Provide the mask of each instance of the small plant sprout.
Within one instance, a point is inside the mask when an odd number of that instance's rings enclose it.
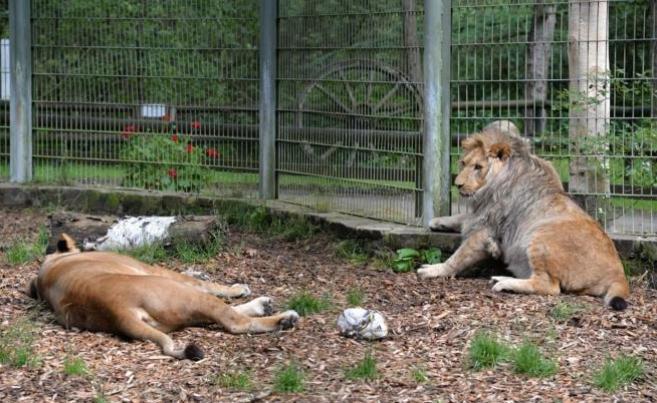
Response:
[[[288,300],[286,307],[289,309],[295,310],[299,315],[304,316],[320,312],[327,309],[331,306],[330,298],[326,296],[318,298],[305,291],[295,295]]]
[[[367,352],[362,360],[356,363],[356,365],[350,368],[345,371],[345,377],[350,380],[373,380],[378,377],[377,364],[375,357],[370,353],[372,352]]]
[[[599,388],[607,392],[613,392],[621,387],[629,384],[643,377],[645,372],[644,363],[640,358],[628,356],[621,356],[616,359],[607,359],[602,369],[595,373],[594,378],[594,384]]]
[[[347,291],[346,297],[348,305],[354,307],[361,306],[363,303],[365,299],[365,294],[362,289],[358,288],[352,288]]]
[[[274,384],[274,391],[281,393],[296,393],[304,390],[304,374],[302,369],[295,363],[291,363],[279,369],[275,375]]]
[[[248,390],[252,389],[253,385],[250,373],[242,371],[230,371],[219,374],[215,378],[213,383],[223,388],[234,390]]]
[[[22,366],[36,367],[40,361],[38,355],[32,350],[36,332],[36,328],[34,324],[26,318],[22,318],[5,328],[0,328],[0,364],[7,364],[13,367],[24,367]]]
[[[469,365],[472,369],[477,370],[494,367],[509,356],[510,351],[509,347],[499,341],[494,336],[484,332],[478,332],[471,341],[468,354]]]
[[[555,374],[557,370],[557,364],[551,360],[544,358],[536,346],[526,340],[513,354],[513,368],[516,373],[523,374],[533,377],[547,377]]]
[[[89,374],[89,371],[84,360],[79,357],[67,357],[64,362],[64,369],[63,367],[64,373],[68,376],[84,376]]]
[[[583,310],[582,306],[560,301],[554,306],[550,312],[550,316],[552,316],[556,321],[563,322],[567,321],[579,313]]]
[[[428,376],[426,370],[422,367],[418,366],[411,368],[411,377],[415,382],[419,384],[428,382]]]
[[[393,271],[400,273],[413,271],[420,263],[435,264],[441,262],[442,254],[438,248],[431,248],[423,250],[418,250],[411,248],[403,248],[396,251],[398,252],[392,263],[392,267]]]
[[[361,265],[367,262],[369,257],[363,246],[356,240],[351,239],[347,239],[339,242],[336,246],[336,254],[340,257],[345,259],[351,263],[357,265]]]

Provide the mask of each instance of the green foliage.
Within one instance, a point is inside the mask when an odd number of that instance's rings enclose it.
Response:
[[[404,272],[408,272],[412,270],[420,264],[424,263],[433,264],[440,262],[442,254],[440,250],[436,248],[432,248],[419,251],[412,248],[403,248],[398,250],[397,249],[397,254],[393,262],[392,270],[399,273]]]
[[[48,232],[44,225],[39,228],[37,240],[33,242],[27,242],[23,240],[19,240],[12,243],[7,249],[5,253],[5,260],[11,265],[18,265],[28,263],[44,255],[48,244]]]
[[[90,373],[85,362],[82,358],[78,357],[67,357],[64,362],[64,373],[68,376],[85,376]]]
[[[223,388],[234,390],[251,390],[253,386],[250,372],[239,371],[223,372],[214,378],[213,382],[214,384]]]
[[[509,347],[497,340],[497,338],[490,334],[483,332],[478,332],[470,343],[468,355],[469,366],[475,370],[479,370],[496,366],[499,363],[503,360],[509,357],[511,351]]]
[[[354,366],[350,368],[345,371],[345,377],[350,380],[356,380],[360,379],[367,380],[373,380],[378,377],[377,364],[375,357],[370,353],[372,352],[367,352],[362,360],[360,361]]]
[[[329,297],[325,295],[325,296],[319,299],[306,291],[304,291],[291,297],[286,304],[286,308],[294,310],[301,316],[306,316],[310,314],[318,313],[327,309],[332,305]]]
[[[215,257],[222,250],[223,250],[226,244],[224,231],[220,230],[216,230],[210,236],[210,240],[203,244],[189,243],[191,242],[185,241],[173,242],[173,250],[169,253],[178,259],[183,263],[192,264],[204,263]]]
[[[117,252],[123,253],[131,256],[138,260],[151,264],[161,262],[166,260],[168,256],[167,252],[161,243],[155,243],[148,245],[144,245],[133,249],[125,250],[121,250]]]
[[[169,134],[158,134],[132,133],[121,151],[121,159],[128,161],[125,167],[125,176],[123,180],[123,186],[168,191],[198,192],[209,183],[210,171],[205,165],[207,161],[202,148],[193,145],[183,136],[176,135],[175,140]]]
[[[428,382],[428,377],[427,373],[425,369],[421,367],[413,367],[411,371],[411,377],[415,382],[419,384]]]
[[[351,239],[346,239],[339,242],[336,246],[336,253],[338,256],[347,260],[351,263],[357,265],[361,265],[366,263],[369,257],[369,255],[362,244],[362,243],[357,240]]]
[[[547,377],[555,374],[557,370],[557,366],[554,361],[544,358],[536,346],[527,341],[512,353],[513,361],[513,368],[516,373],[523,374],[534,377]]]
[[[36,326],[29,320],[24,318],[18,320],[4,329],[0,329],[0,364],[7,364],[13,367],[24,367],[22,366],[35,367],[41,363],[38,356],[34,351],[33,346],[37,331]]]
[[[359,288],[352,288],[347,291],[346,297],[348,305],[353,307],[360,306],[362,305],[365,299],[365,294],[363,290]]]
[[[580,312],[584,309],[581,305],[577,305],[569,303],[564,301],[559,301],[551,310],[549,315],[558,321],[563,322],[567,321]]]
[[[613,392],[622,386],[629,384],[643,377],[645,372],[644,363],[640,358],[628,356],[622,356],[615,359],[607,359],[602,369],[594,374],[594,384],[599,388],[607,392]]]
[[[272,215],[265,206],[254,207],[238,205],[228,207],[221,212],[221,216],[225,219],[226,223],[258,233],[279,237],[287,241],[295,241],[309,238],[318,231],[318,227],[302,216],[284,216]]]
[[[299,366],[294,363],[291,363],[286,366],[279,369],[275,375],[274,384],[274,391],[281,393],[296,393],[304,390],[304,372]]]

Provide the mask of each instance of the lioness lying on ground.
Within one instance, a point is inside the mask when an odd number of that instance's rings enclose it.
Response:
[[[55,253],[47,255],[38,275],[30,284],[29,292],[32,297],[45,300],[54,311],[58,322],[66,327],[75,327],[92,331],[101,331],[126,336],[130,338],[155,341],[165,354],[180,359],[200,360],[204,355],[194,343],[178,349],[166,333],[189,326],[217,323],[230,333],[258,333],[290,328],[295,325],[299,317],[295,311],[287,311],[277,315],[257,318],[272,313],[271,300],[267,297],[261,297],[244,304],[231,307],[217,297],[237,297],[249,295],[251,290],[245,285],[224,286],[200,280],[162,268],[145,264],[130,257],[110,252],[81,252],[70,237],[63,233],[58,243]]]
[[[507,291],[556,295],[562,291],[604,296],[605,304],[616,310],[626,309],[629,288],[620,259],[613,243],[597,222],[583,211],[564,191],[558,175],[550,163],[530,153],[529,145],[516,134],[518,129],[509,122],[495,122],[479,133],[462,141],[463,156],[460,162],[460,171],[455,181],[461,195],[469,200],[470,213],[433,219],[429,226],[434,230],[461,231],[463,238],[462,244],[448,260],[441,264],[425,265],[418,271],[420,278],[426,279],[436,277],[453,276],[488,257],[502,258],[516,278],[501,276],[492,277],[494,291]]]

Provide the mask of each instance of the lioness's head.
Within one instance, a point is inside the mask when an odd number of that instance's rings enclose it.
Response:
[[[80,253],[80,249],[76,245],[75,240],[65,233],[62,233],[59,237],[54,250],[50,251],[47,251],[46,259],[58,256],[65,254]]]
[[[498,121],[489,125],[481,132],[464,139],[461,144],[462,148],[462,156],[459,162],[460,169],[455,182],[461,196],[468,197],[472,196],[481,189],[504,168],[510,157],[516,153],[528,153],[528,147],[524,140],[517,135],[518,130],[513,123],[506,121]]]

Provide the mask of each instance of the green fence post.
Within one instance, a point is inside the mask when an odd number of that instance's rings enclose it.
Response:
[[[273,199],[277,197],[276,164],[276,108],[277,104],[276,81],[276,66],[277,60],[276,56],[277,44],[277,20],[278,0],[260,0],[260,38],[259,45],[260,87],[259,125],[259,190],[261,199]]]

